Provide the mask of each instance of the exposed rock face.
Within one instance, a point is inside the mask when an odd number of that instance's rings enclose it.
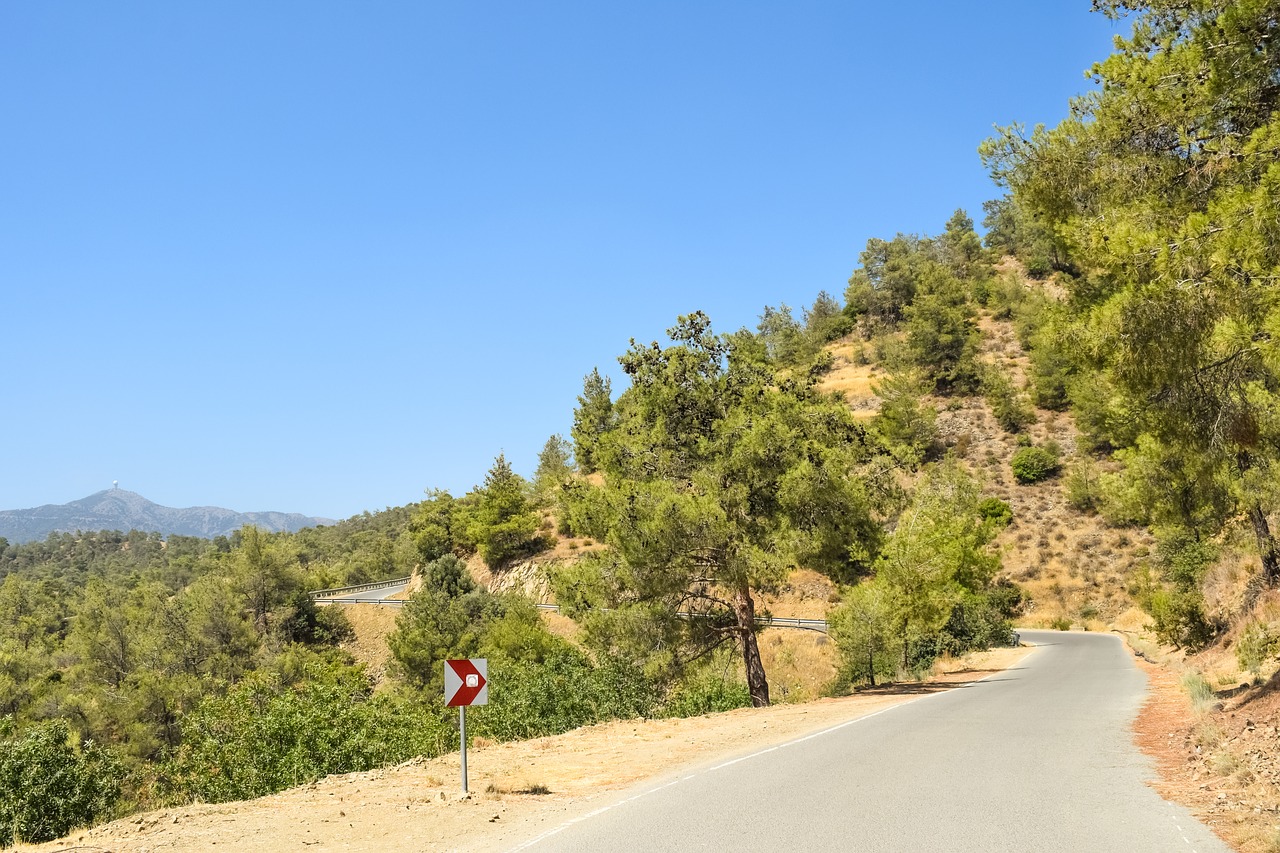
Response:
[[[114,487],[63,505],[46,505],[29,509],[0,511],[0,536],[14,543],[45,539],[52,532],[65,532],[111,530],[155,532],[209,538],[229,534],[250,523],[267,531],[293,531],[320,524],[332,524],[332,520],[305,516],[296,513],[262,512],[241,513],[218,507],[171,508],[158,505],[133,492]]]
[[[477,554],[468,561],[468,569],[477,583],[493,593],[520,592],[536,602],[544,602],[549,599],[550,587],[550,570],[565,561],[546,555],[540,555],[511,563],[496,571],[489,568]]]

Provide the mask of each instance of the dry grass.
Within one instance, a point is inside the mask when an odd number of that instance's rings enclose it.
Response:
[[[825,619],[827,614],[838,598],[838,588],[829,578],[815,571],[807,569],[796,569],[789,574],[788,578],[776,591],[759,595],[755,606],[758,612],[767,611],[776,616],[809,619]]]
[[[818,382],[818,389],[827,393],[839,392],[856,413],[874,413],[880,403],[873,390],[874,386],[884,375],[883,371],[871,364],[859,364],[858,354],[864,346],[861,342],[845,340],[826,347],[833,357],[833,368]]]
[[[807,630],[776,628],[763,631],[758,638],[762,661],[768,677],[771,698],[776,702],[786,703],[807,702],[822,696],[826,687],[835,680],[838,667],[838,656],[834,645],[825,634]]]
[[[331,604],[325,606],[341,608],[352,625],[354,637],[340,646],[356,660],[366,665],[366,670],[375,683],[382,684],[391,656],[386,637],[394,630],[398,609],[374,604]]]

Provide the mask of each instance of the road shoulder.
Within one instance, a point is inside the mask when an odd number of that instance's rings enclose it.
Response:
[[[500,744],[477,744],[467,754],[472,795],[462,798],[457,753],[377,771],[337,776],[256,800],[216,805],[194,805],[136,815],[41,846],[19,846],[24,851],[109,850],[119,853],[232,849],[375,850],[397,853],[427,849],[488,850],[512,846],[595,809],[628,787],[654,782],[686,769],[746,754],[835,726],[1006,669],[1031,649],[1000,649],[978,655],[925,683],[882,688],[848,697],[760,709],[745,709],[687,719],[618,721],[582,728],[558,736]]]

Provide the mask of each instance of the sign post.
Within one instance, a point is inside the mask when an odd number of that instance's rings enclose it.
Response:
[[[445,703],[447,707],[458,707],[460,716],[460,756],[462,783],[462,790],[465,795],[468,791],[467,756],[467,743],[465,721],[465,708],[470,705],[486,705],[488,698],[487,659],[445,660],[444,673],[444,683]]]

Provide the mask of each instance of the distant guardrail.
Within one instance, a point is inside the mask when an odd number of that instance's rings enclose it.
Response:
[[[340,604],[371,604],[382,605],[395,608],[401,608],[408,603],[406,600],[371,598],[365,597],[332,597],[328,598],[315,599],[316,605]]]
[[[828,633],[828,623],[824,620],[803,619],[787,617],[761,616],[756,618],[757,624],[763,627],[793,628]],[[555,612],[560,612],[560,606],[553,604],[537,604],[538,608]],[[686,612],[678,612],[677,615],[683,618],[699,618],[703,614],[694,614]]]
[[[344,598],[353,597],[358,593],[400,585],[406,585],[412,577],[404,577],[395,579],[343,587],[323,589],[309,592],[308,595],[314,600],[338,597]],[[378,601],[382,599],[371,599]]]
[[[410,577],[395,579],[351,586],[312,591],[307,594],[318,604],[374,604],[397,608],[405,606],[406,601],[362,596],[358,593],[407,584]],[[824,634],[828,633],[828,623],[824,620],[794,618],[790,617],[760,616],[755,621],[762,627],[789,628],[814,631]],[[555,604],[538,603],[537,608],[560,613],[561,607]],[[683,618],[699,618],[701,614],[682,612],[676,614]]]

